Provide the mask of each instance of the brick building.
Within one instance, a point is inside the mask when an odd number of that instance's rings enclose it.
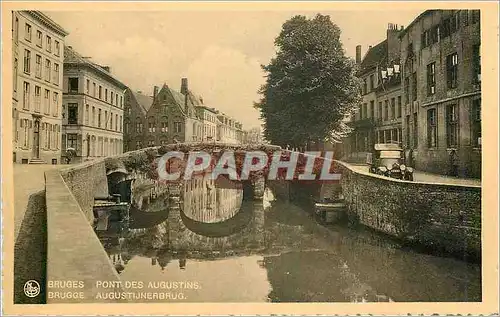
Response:
[[[241,123],[223,114],[214,108],[204,105],[203,99],[188,88],[188,79],[182,78],[180,92],[175,90],[165,84],[160,88],[155,85],[152,96],[148,96],[140,92],[135,93],[128,89],[125,93],[125,136],[125,150],[129,151],[147,147],[170,144],[178,142],[216,142],[241,143],[243,136]]]
[[[403,83],[404,90],[403,99],[403,142],[408,149],[406,155],[413,160],[416,169],[443,174],[457,174],[461,176],[481,177],[481,93],[480,40],[480,10],[427,10],[420,15],[400,34]]]
[[[124,152],[130,151],[142,148],[147,144],[145,140],[147,125],[147,113],[152,105],[153,101],[153,96],[148,96],[142,93],[142,91],[133,92],[130,88],[127,88],[124,95],[124,133],[123,137],[124,143]],[[158,93],[158,87],[155,85],[155,93]]]
[[[370,46],[365,56],[361,59],[361,46],[356,46],[356,61],[358,65],[357,75],[361,82],[362,101],[354,116],[350,118],[349,126],[354,130],[343,142],[342,151],[345,159],[353,161],[364,162],[366,158],[366,154],[372,150],[375,143],[401,143],[402,135],[402,111],[400,51],[399,33],[403,30],[394,24],[389,24],[386,32],[387,36],[385,40],[373,47]]]
[[[61,118],[64,38],[68,33],[59,25],[39,11],[13,11],[12,21],[13,67],[12,125],[13,139],[13,162],[18,163],[49,163],[56,164],[60,162],[61,154]]]
[[[95,158],[119,154],[123,152],[123,96],[126,86],[111,74],[109,67],[96,64],[87,57],[83,57],[69,46],[64,49],[63,111],[63,130],[62,139],[63,157],[65,148],[72,148],[76,149],[77,154],[73,161],[80,162]]]

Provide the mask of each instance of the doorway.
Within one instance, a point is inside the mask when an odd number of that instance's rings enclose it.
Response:
[[[40,123],[39,120],[35,120],[34,122],[33,139],[33,157],[38,159],[40,157],[39,142],[40,141],[39,134],[39,127]]]

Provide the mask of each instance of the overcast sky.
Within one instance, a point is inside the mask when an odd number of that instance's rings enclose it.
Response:
[[[196,12],[190,11],[164,12],[45,12],[70,33],[66,40],[66,45],[70,45],[84,56],[91,56],[95,62],[110,66],[113,73],[130,88],[152,94],[153,86],[165,83],[178,91],[182,77],[188,77],[190,89],[203,97],[205,103],[222,111],[242,122],[245,129],[260,126],[259,113],[251,105],[260,98],[256,91],[265,80],[259,64],[267,64],[275,51],[273,42],[285,21],[298,13],[312,17],[317,13],[328,14],[342,31],[341,39],[348,56],[355,57],[355,45],[362,44],[362,54],[366,53],[367,48],[384,40],[388,23],[407,26],[422,10],[392,11],[382,7],[380,11],[338,11],[332,12],[252,11]]]

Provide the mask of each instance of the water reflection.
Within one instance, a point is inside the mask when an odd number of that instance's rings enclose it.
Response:
[[[220,302],[264,301],[283,302],[372,302],[413,301],[481,301],[480,265],[427,255],[404,249],[396,243],[368,231],[347,229],[343,227],[325,227],[317,224],[306,210],[290,203],[275,200],[271,192],[267,190],[263,203],[244,200],[242,184],[225,180],[213,181],[195,179],[179,184],[163,184],[149,183],[134,187],[129,228],[98,235],[123,281],[143,281],[145,286],[141,291],[158,291],[155,282],[166,281],[197,286],[187,289],[168,289],[175,294],[159,301]]]

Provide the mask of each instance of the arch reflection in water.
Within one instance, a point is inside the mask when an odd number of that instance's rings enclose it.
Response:
[[[242,204],[243,196],[242,184],[239,182],[231,181],[222,177],[217,180],[212,180],[200,178],[195,178],[191,180],[187,181],[183,184],[183,214],[192,220],[204,223],[212,223],[221,222],[234,216],[240,209]]]
[[[201,178],[195,178],[181,184],[179,203],[170,205],[169,212],[169,247],[176,250],[224,250],[252,248],[258,248],[262,246],[264,220],[262,203],[257,203],[243,200],[243,186],[240,182],[236,182],[221,178],[215,181]]]

